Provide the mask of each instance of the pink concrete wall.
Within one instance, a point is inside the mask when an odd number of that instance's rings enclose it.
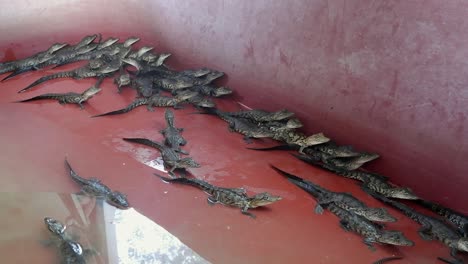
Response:
[[[307,124],[305,129],[309,132],[322,131],[340,143],[350,143],[361,149],[380,153],[383,157],[368,167],[390,176],[394,182],[411,187],[422,196],[444,202],[467,212],[465,189],[468,185],[468,166],[464,159],[468,156],[468,74],[468,3],[464,1],[373,1],[367,0],[315,1],[224,1],[202,0],[168,1],[79,1],[47,1],[47,6],[38,6],[38,2],[20,1],[2,3],[0,30],[1,46],[9,45],[12,49],[6,49],[4,56],[19,56],[41,49],[52,41],[80,39],[80,35],[97,32],[121,36],[132,35],[142,36],[145,42],[155,43],[159,49],[174,53],[171,64],[189,67],[204,65],[221,69],[228,74],[228,82],[238,93],[237,98],[247,105],[269,109],[287,107],[296,112]]]

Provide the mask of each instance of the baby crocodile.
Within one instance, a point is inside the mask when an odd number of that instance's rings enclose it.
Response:
[[[305,155],[293,155],[297,158],[305,162],[310,164],[315,165],[317,161],[321,161],[324,163],[346,171],[355,170],[361,167],[364,163],[377,158],[376,154],[371,154],[363,153],[359,156],[346,158],[332,158],[327,154],[317,151],[309,150],[309,152],[313,152],[313,156]]]
[[[105,113],[93,116],[91,117],[97,117],[111,115],[115,115],[127,113],[136,108],[143,105],[147,105],[148,111],[154,111],[153,107],[167,107],[171,106],[175,108],[182,108],[178,105],[184,101],[195,95],[195,93],[188,93],[179,96],[171,97],[162,96],[158,94],[152,96],[148,98],[142,97],[144,98],[139,98],[135,99],[132,103],[125,108]]]
[[[48,229],[55,237],[59,238],[63,238],[65,233],[66,227],[66,226],[62,224],[62,223],[55,219],[50,217],[45,217],[44,219],[44,223],[45,223]]]
[[[401,199],[415,200],[419,199],[412,191],[410,188],[396,187],[391,184],[387,182],[387,177],[380,175],[368,172],[358,170],[352,171],[348,171],[340,169],[328,164],[315,163],[315,165],[335,173],[336,174],[348,178],[354,179],[363,182],[362,189],[367,192],[376,192],[385,196],[386,197]]]
[[[88,256],[93,255],[97,252],[91,249],[83,249],[81,244],[71,239],[66,237],[65,232],[66,226],[59,222],[59,221],[49,217],[45,217],[44,221],[48,229],[54,237],[52,243],[58,245],[61,260],[60,261],[61,264],[85,264],[88,262],[86,260]]]
[[[45,51],[40,52],[24,59],[13,61],[7,62],[0,65],[0,74],[13,71],[22,71],[27,70],[36,69],[37,65],[39,65],[44,62],[54,57],[54,53],[63,48],[68,44],[56,43],[51,46],[50,48]]]
[[[189,154],[182,150],[181,150],[180,146],[183,146],[187,144],[187,142],[180,134],[180,132],[184,129],[178,128],[177,129],[174,125],[174,114],[170,109],[166,109],[165,112],[165,119],[167,124],[166,128],[160,131],[163,135],[165,138],[164,143],[171,148],[180,153],[187,154]]]
[[[216,115],[225,121],[229,124],[229,131],[239,133],[244,135],[244,139],[248,145],[251,143],[250,138],[265,138],[274,136],[272,132],[264,128],[259,127],[251,121],[243,118],[233,117],[227,114],[226,113],[215,108],[207,108],[202,112],[198,112],[201,114],[209,114]]]
[[[378,194],[374,192],[375,193],[370,193],[372,196],[381,201],[392,206],[400,211],[408,217],[418,223],[422,226],[418,232],[421,238],[425,240],[431,240],[436,239],[440,241],[444,244],[451,249],[451,255],[455,258],[458,251],[468,252],[468,238],[461,237],[458,233],[449,226],[442,221],[434,217],[429,216],[418,212],[414,210],[414,209],[399,202],[389,199],[382,195]]]
[[[181,159],[179,155],[175,150],[160,143],[143,138],[123,138],[124,141],[140,144],[152,147],[157,149],[160,151],[164,164],[165,169],[169,169],[168,173],[173,175],[174,170],[179,169],[195,168],[199,168],[201,164],[199,164],[190,157],[186,157]]]
[[[317,145],[310,146],[303,149],[303,153],[309,156],[318,157],[318,161],[322,159],[322,157],[325,159],[341,157],[345,158],[346,157],[355,157],[360,155],[361,153],[355,151],[349,146],[337,146],[330,142],[325,143]],[[293,144],[285,144],[283,145],[279,145],[271,147],[263,148],[250,148],[253,150],[263,151],[278,150],[299,150],[300,146]]]
[[[304,134],[294,130],[282,130],[274,133],[273,139],[283,141],[289,144],[295,144],[300,146],[299,153],[304,154],[304,149],[311,146],[316,145],[322,144],[331,140],[322,133],[319,133],[309,136],[304,135]]]
[[[101,91],[100,85],[102,81],[101,77],[95,85],[89,88],[82,93],[76,93],[72,92],[66,93],[48,93],[44,94],[31,98],[23,100],[16,102],[24,102],[47,99],[48,100],[57,100],[61,104],[77,104],[82,109],[84,109],[83,103],[87,102],[88,100]]]
[[[333,203],[329,203],[326,207],[328,210],[340,218],[340,225],[344,230],[349,231],[353,231],[358,234],[364,237],[364,242],[371,250],[375,250],[372,244],[377,242],[385,244],[395,245],[400,246],[413,246],[414,242],[405,237],[403,233],[399,231],[389,230],[384,230],[378,225],[356,214],[343,209]]]
[[[155,79],[155,81],[159,87],[169,91],[175,91],[175,90],[188,88],[197,85],[206,85],[210,83],[214,80],[224,75],[224,73],[220,72],[213,72],[206,75],[201,78],[195,78],[188,76],[183,75],[174,77],[163,77]]]
[[[114,206],[120,209],[128,209],[130,206],[127,199],[126,195],[122,193],[117,191],[113,191],[99,180],[95,178],[87,179],[80,177],[72,168],[66,158],[65,160],[65,166],[71,177],[71,178],[81,186],[81,192],[79,193],[85,194],[99,198],[104,198],[109,204]]]
[[[53,57],[41,63],[34,65],[15,70],[15,71],[3,79],[2,81],[7,80],[14,77],[18,75],[32,70],[36,70],[44,67],[50,65],[55,64],[63,60],[67,57],[74,56],[80,54],[86,53],[94,49],[95,49],[96,45],[89,45],[98,35],[91,35],[83,38],[78,44],[71,46],[66,46],[59,50],[53,53]]]
[[[69,71],[60,72],[44,76],[38,79],[31,84],[17,92],[22,93],[29,90],[38,85],[51,80],[59,78],[66,78],[81,79],[85,78],[98,77],[99,74],[98,69],[104,66],[105,62],[102,60],[95,60],[82,67]]]
[[[215,87],[211,85],[195,85],[197,86],[190,87],[190,90],[199,92],[200,93],[207,96],[220,97],[226,95],[232,94],[233,91],[229,88],[224,86],[220,87]]]
[[[315,195],[318,203],[315,209],[315,213],[321,214],[323,213],[323,209],[322,205],[326,205],[332,203],[344,209],[366,218],[371,221],[388,222],[396,222],[396,218],[389,214],[387,210],[383,208],[375,208],[369,207],[363,202],[354,197],[349,193],[336,192],[330,191],[318,185],[294,175],[286,172],[274,166],[269,165],[280,174],[286,177],[291,182],[306,191]]]
[[[286,109],[282,109],[278,111],[273,112],[269,112],[264,110],[256,109],[252,110],[248,110],[233,112],[225,112],[225,114],[234,117],[239,117],[249,119],[253,121],[260,122],[264,122],[279,121],[290,118],[290,117],[294,116],[294,113],[289,111]]]
[[[434,212],[444,217],[450,222],[458,228],[460,232],[464,237],[468,237],[468,216],[467,216],[452,209],[443,206],[437,203],[423,200],[417,200],[416,202],[424,207],[429,209]]]
[[[216,203],[220,203],[227,206],[237,207],[241,208],[241,213],[247,215],[255,219],[255,215],[249,212],[248,209],[255,208],[273,203],[282,199],[280,196],[275,196],[265,192],[257,194],[251,197],[247,196],[245,188],[228,188],[218,187],[201,180],[193,178],[167,178],[157,174],[154,174],[159,177],[164,181],[171,183],[177,183],[195,186],[209,194],[208,202],[211,206]]]

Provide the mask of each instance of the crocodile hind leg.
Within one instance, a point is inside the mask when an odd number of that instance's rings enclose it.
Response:
[[[321,198],[323,197],[319,198],[317,202],[317,206],[315,207],[314,212],[317,214],[323,214],[324,208],[321,206],[324,205],[334,202],[334,199],[330,197],[328,198]]]
[[[351,228],[348,221],[344,220],[340,220],[339,223],[340,227],[345,231],[347,232],[351,231]]]
[[[363,241],[364,245],[365,243],[371,251],[375,251],[376,249],[373,244],[374,242],[375,244],[375,239],[368,237],[366,237]]]

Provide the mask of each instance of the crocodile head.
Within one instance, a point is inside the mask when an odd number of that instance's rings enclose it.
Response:
[[[138,61],[131,58],[125,58],[121,59],[122,62],[130,65],[136,68],[138,72],[139,71],[143,68],[142,67],[141,65]]]
[[[305,144],[308,146],[316,145],[325,143],[331,140],[322,133],[318,133],[310,136],[305,139]]]
[[[97,37],[97,36],[95,33],[94,35],[90,35],[86,36],[83,38],[82,39],[77,45],[80,46],[84,46],[89,44],[94,41]]]
[[[197,106],[207,108],[211,108],[215,107],[215,103],[211,100],[207,98],[203,98],[197,102],[196,103]]]
[[[369,220],[379,222],[396,222],[397,220],[396,218],[389,214],[387,210],[384,208],[367,208],[363,213],[362,211],[362,216]]]
[[[250,198],[249,208],[254,208],[267,205],[278,201],[283,199],[281,198],[283,197],[273,195],[267,192],[262,192],[264,193],[259,193]]]
[[[286,119],[291,117],[294,116],[294,113],[289,111],[290,110],[284,109],[280,109],[282,110],[277,111],[273,113],[272,112],[272,117],[277,121]]]
[[[120,209],[128,209],[130,206],[128,201],[126,195],[122,193],[117,191],[114,191],[108,195],[107,200],[108,203]]]
[[[154,49],[154,47],[146,46],[141,47],[137,52],[136,52],[134,56],[137,58],[140,58],[141,57],[148,52]]]
[[[459,239],[456,242],[456,248],[461,251],[468,252],[468,238],[463,237]]]
[[[292,129],[299,128],[303,126],[302,122],[298,119],[296,118],[292,118],[287,121],[286,126],[288,129]]]
[[[190,157],[186,157],[186,158],[181,159],[177,162],[177,166],[181,168],[198,168],[202,166]]]
[[[215,88],[212,92],[212,96],[217,97],[219,97],[225,95],[232,94],[233,91],[230,88],[223,86]]]
[[[166,54],[160,54],[155,62],[150,65],[152,66],[160,66],[164,63],[167,58],[171,56],[172,55],[168,53]]]
[[[225,73],[218,71],[213,71],[204,76],[205,82],[207,84],[225,75],[223,74]]]
[[[159,57],[158,55],[151,53],[146,53],[139,58],[139,59],[146,62],[151,63],[156,61]]]
[[[45,223],[50,232],[58,236],[62,236],[64,233],[67,227],[57,220],[50,217],[45,217],[44,220]]]
[[[52,54],[68,45],[69,44],[63,43],[56,43],[52,45],[47,51],[48,54]]]
[[[362,153],[352,160],[353,163],[365,164],[363,163],[369,162],[376,159],[380,157],[378,154],[372,153]]]
[[[115,78],[114,77],[114,82],[120,89],[120,87],[130,85],[131,81],[130,75],[127,73],[128,74],[123,74]]]
[[[140,40],[140,38],[136,37],[129,37],[123,44],[124,47],[127,48],[129,47]]]
[[[413,200],[418,200],[419,198],[414,194],[410,188],[404,187],[402,188],[394,188],[390,190],[386,196],[388,197],[400,199]]]
[[[399,231],[386,230],[382,230],[380,235],[377,239],[378,242],[388,244],[400,246],[414,246],[414,242],[405,237],[403,233]]]
[[[111,37],[109,38],[105,41],[99,44],[97,48],[99,50],[106,48],[114,44],[118,41],[119,41],[119,38],[115,38]]]
[[[176,97],[178,100],[183,101],[191,98],[198,95],[198,92],[194,91],[192,91],[186,90],[188,91],[184,91],[177,94]]]
[[[91,87],[84,91],[82,95],[83,95],[83,99],[84,97],[86,101],[87,100],[91,98],[102,90],[101,88],[94,86]]]

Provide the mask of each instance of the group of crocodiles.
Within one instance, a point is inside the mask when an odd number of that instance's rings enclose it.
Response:
[[[265,148],[248,148],[259,151],[271,151],[275,150],[294,151],[293,156],[305,162],[344,177],[359,181],[363,190],[377,199],[398,210],[422,226],[419,233],[423,240],[437,239],[449,248],[453,259],[438,258],[446,263],[462,263],[456,252],[468,252],[468,216],[436,203],[421,199],[411,189],[397,186],[386,177],[360,168],[364,164],[378,158],[378,154],[356,151],[353,147],[338,145],[322,133],[316,133],[308,136],[298,131],[303,125],[293,112],[284,109],[273,112],[262,110],[244,110],[233,112],[223,111],[217,108],[213,98],[231,94],[232,90],[226,86],[217,87],[211,83],[223,76],[223,72],[206,68],[177,71],[163,63],[171,54],[153,52],[154,47],[144,46],[138,49],[132,46],[141,39],[132,36],[122,42],[112,37],[103,41],[100,35],[89,35],[74,45],[55,43],[48,49],[23,59],[0,63],[0,74],[11,72],[3,81],[28,71],[35,71],[48,67],[55,67],[79,61],[88,61],[83,67],[43,76],[18,92],[23,93],[50,80],[60,78],[71,78],[76,79],[97,78],[96,84],[82,92],[48,93],[19,101],[24,102],[38,100],[56,100],[62,104],[76,104],[82,108],[93,96],[102,91],[100,87],[103,79],[113,77],[119,94],[124,86],[136,90],[137,96],[128,106],[92,117],[112,116],[127,113],[144,104],[150,112],[155,107],[165,107],[166,128],[160,131],[164,139],[163,143],[144,138],[122,138],[126,142],[140,144],[155,148],[161,153],[165,168],[171,177],[157,176],[166,182],[192,185],[208,193],[208,204],[218,203],[240,208],[242,213],[254,218],[249,209],[271,204],[283,198],[266,192],[249,196],[244,188],[230,188],[215,186],[190,174],[187,169],[201,166],[181,148],[188,142],[181,134],[184,129],[175,127],[174,112],[168,108],[181,109],[184,104],[191,104],[200,110],[194,114],[207,114],[217,116],[228,124],[229,131],[242,134],[248,144],[255,138],[269,138],[282,142],[282,145]],[[374,243],[402,246],[415,245],[401,231],[387,230],[382,222],[394,222],[398,220],[385,209],[370,207],[350,194],[329,190],[311,181],[289,173],[271,164],[272,169],[300,188],[312,195],[317,201],[315,212],[322,215],[325,209],[336,215],[342,228],[362,236],[364,243],[375,251]],[[45,222],[61,252],[62,263],[86,263],[86,257],[93,254],[92,250],[87,250],[65,233],[65,225],[47,216]],[[96,178],[85,179],[79,176],[65,159],[66,171],[81,187],[81,193],[103,199],[117,208],[125,209],[130,207],[127,197],[119,191],[113,191]],[[429,209],[443,217],[439,218],[420,213],[395,199],[412,201]],[[378,260],[376,264],[402,258],[396,256]]]

